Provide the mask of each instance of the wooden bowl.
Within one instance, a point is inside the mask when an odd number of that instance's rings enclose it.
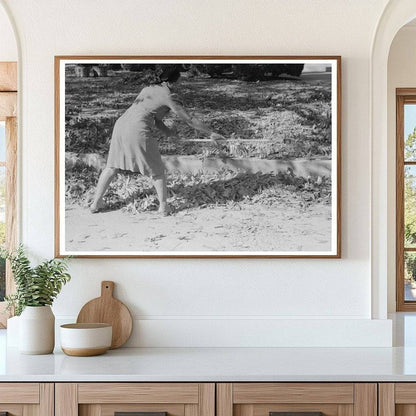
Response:
[[[111,347],[112,335],[112,327],[110,324],[102,323],[75,323],[69,324],[61,325],[60,330],[61,347],[64,353],[71,356],[89,356],[100,355],[106,352]]]

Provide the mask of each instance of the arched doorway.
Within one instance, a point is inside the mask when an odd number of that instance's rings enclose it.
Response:
[[[372,301],[372,319],[386,319],[388,310],[387,303],[388,295],[389,270],[391,266],[392,256],[389,231],[387,224],[391,223],[391,217],[395,215],[395,211],[391,209],[389,184],[388,123],[388,58],[391,45],[396,34],[400,28],[416,17],[416,3],[412,0],[392,0],[387,5],[380,19],[374,39],[371,54],[371,133],[372,153],[371,174],[372,178],[371,197],[371,225],[372,233],[371,237]]]
[[[17,227],[18,223],[17,206],[17,89],[17,72],[18,50],[15,33],[4,2],[0,0],[0,122],[0,246],[10,249],[15,247],[17,243]],[[4,296],[13,291],[13,282],[10,267],[2,258],[0,264],[0,327],[5,326],[5,320],[7,316],[4,312]]]

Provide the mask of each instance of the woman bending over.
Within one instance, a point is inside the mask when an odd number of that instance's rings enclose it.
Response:
[[[92,213],[98,212],[104,208],[103,196],[118,171],[125,170],[140,173],[152,178],[159,202],[159,212],[165,216],[169,213],[167,203],[167,191],[165,167],[160,154],[156,137],[152,133],[152,129],[156,126],[166,137],[177,137],[175,130],[169,128],[163,123],[163,118],[171,111],[187,124],[197,130],[207,134],[214,141],[224,137],[214,132],[202,122],[190,116],[183,107],[174,91],[174,85],[181,75],[179,69],[176,65],[167,67],[160,76],[162,83],[143,88],[134,102],[116,122],[113,131],[106,165],[99,178],[94,198],[90,208]]]

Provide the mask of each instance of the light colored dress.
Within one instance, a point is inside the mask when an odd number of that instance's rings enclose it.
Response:
[[[178,100],[175,94],[172,94],[167,84],[163,84],[146,87],[142,90],[134,102],[116,122],[113,130],[107,162],[107,167],[115,168],[135,172],[139,172],[144,175],[155,177],[163,175],[165,168],[158,148],[158,144],[154,134],[151,133],[155,128],[155,119],[157,118],[161,120],[169,111],[172,107],[174,102]]]

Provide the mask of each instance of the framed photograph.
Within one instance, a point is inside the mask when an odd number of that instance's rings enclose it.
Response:
[[[272,56],[218,57],[197,56],[183,57],[56,56],[55,63],[56,200],[55,204],[56,256],[99,257],[314,257],[340,258],[341,192],[340,166],[341,162],[341,58],[337,56],[277,57]]]

